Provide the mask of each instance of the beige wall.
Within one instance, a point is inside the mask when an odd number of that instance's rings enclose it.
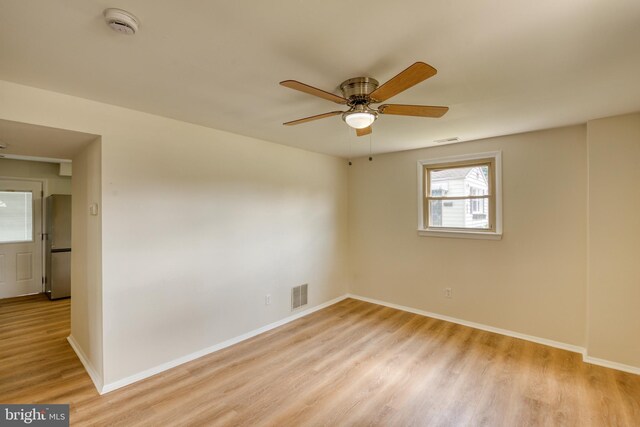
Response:
[[[585,126],[570,127],[376,156],[371,163],[365,158],[357,159],[349,170],[349,222],[352,271],[351,291],[355,294],[578,346],[585,345],[586,272],[586,159]],[[502,150],[504,235],[501,241],[424,237],[417,236],[417,160],[497,150]],[[452,287],[453,299],[444,298],[444,287]]]
[[[0,81],[0,118],[96,134],[102,136],[102,208],[103,378],[107,385],[290,316],[290,287],[309,283],[309,308],[345,294],[347,287],[347,166],[344,160],[287,147],[96,102]],[[265,306],[265,294],[272,294],[272,305]]]
[[[51,194],[71,194],[71,177],[65,176],[59,176],[59,163],[52,163],[7,159],[0,159],[0,177],[7,177],[41,179],[46,180],[46,186],[45,197]]]
[[[588,126],[589,203],[588,350],[589,356],[614,361],[640,368],[640,165],[640,113],[622,116],[591,121]]]
[[[95,284],[102,282],[102,335],[82,330],[79,304],[100,305],[100,290],[90,286],[74,305],[74,330],[85,352],[103,354],[90,357],[97,366],[102,359],[102,380],[111,384],[289,316],[289,287],[309,282],[310,308],[350,291],[361,295],[578,346],[589,345],[589,355],[638,366],[638,318],[628,301],[637,301],[638,277],[631,260],[638,250],[630,236],[637,236],[637,200],[625,197],[613,228],[606,220],[605,209],[610,184],[619,185],[614,194],[631,194],[637,185],[637,170],[610,167],[637,159],[637,115],[591,122],[584,125],[378,156],[371,162],[357,158],[349,169],[343,160],[99,103],[0,81],[0,118],[102,135],[100,147],[94,145],[74,160],[87,166],[74,165],[74,178],[99,173],[101,186],[74,187],[74,213],[80,209],[85,220],[88,200],[100,199],[100,215],[84,237],[88,271],[73,270]],[[497,241],[421,237],[417,235],[416,160],[497,150],[503,152],[504,238]],[[595,268],[587,271],[587,229],[590,236],[590,256]],[[453,287],[453,299],[444,299],[443,287]],[[85,201],[75,196],[76,187],[87,194]],[[271,294],[273,303],[265,307],[264,294]],[[95,318],[86,323],[100,330]],[[589,301],[587,305],[587,275],[589,279]]]
[[[89,214],[88,206],[94,203],[100,204],[101,198],[101,143],[99,138],[87,146],[73,158],[74,171],[72,199],[72,267],[71,276],[72,288],[71,311],[71,335],[100,379],[103,374],[102,279],[101,268],[101,221],[100,208],[96,216]]]
[[[347,230],[347,179],[346,162],[330,157],[232,135],[181,125],[179,130],[168,129],[155,135],[138,135],[128,140],[112,139],[103,143],[105,185],[103,189],[104,219],[104,255],[105,341],[106,379],[111,382],[237,336],[290,315],[290,287],[309,283],[310,307],[346,293]],[[265,306],[265,294],[272,295],[272,305]]]

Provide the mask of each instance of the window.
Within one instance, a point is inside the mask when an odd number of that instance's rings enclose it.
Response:
[[[485,213],[488,209],[485,206],[485,199],[476,198],[474,199],[470,199],[470,214],[480,217],[486,217]],[[486,187],[482,188],[474,187],[470,187],[470,196],[483,196],[488,195],[488,191]]]
[[[0,243],[17,242],[29,242],[33,240],[33,211],[32,192],[10,191],[0,191]]]
[[[502,233],[501,220],[501,175],[500,152],[469,155],[418,161],[419,191],[419,235],[442,237],[458,237],[500,239]]]

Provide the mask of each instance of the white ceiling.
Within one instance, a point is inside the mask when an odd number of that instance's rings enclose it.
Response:
[[[465,0],[321,0],[236,1],[78,0],[0,0],[0,79],[16,82],[136,109],[301,148],[345,157],[367,154],[371,140],[373,152],[389,152],[433,145],[433,140],[455,137],[466,140],[580,123],[590,119],[640,110],[640,0]],[[450,106],[450,111],[441,119],[383,116],[375,123],[373,137],[356,138],[338,116],[293,127],[283,127],[282,122],[335,110],[336,104],[279,86],[281,80],[294,79],[335,93],[342,80],[357,76],[371,76],[383,82],[416,61],[428,62],[440,73],[387,102]],[[141,22],[140,32],[133,38],[117,34],[104,25],[102,10],[108,7],[124,8],[137,15]]]
[[[98,137],[96,135],[35,125],[5,120],[0,120],[0,144],[7,147],[0,150],[0,155],[7,158],[30,160],[40,160],[57,161],[70,160],[86,145]]]

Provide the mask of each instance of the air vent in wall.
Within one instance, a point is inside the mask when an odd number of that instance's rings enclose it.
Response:
[[[308,302],[308,284],[304,284],[299,286],[292,288],[291,295],[291,304],[292,310],[296,309],[307,304]]]
[[[456,142],[460,141],[458,137],[450,137],[452,138],[447,138],[443,139],[435,140],[432,142],[439,143]]]

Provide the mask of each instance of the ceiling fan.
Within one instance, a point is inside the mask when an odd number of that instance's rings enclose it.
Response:
[[[423,62],[417,62],[412,65],[385,83],[380,86],[377,80],[367,77],[357,77],[346,80],[340,86],[343,96],[339,96],[294,80],[286,80],[279,83],[283,86],[325,99],[340,104],[344,104],[350,108],[346,111],[334,111],[283,123],[287,126],[295,125],[337,115],[342,115],[342,119],[351,127],[355,129],[357,136],[364,136],[372,132],[371,124],[382,114],[438,118],[443,116],[447,112],[449,107],[394,104],[383,104],[376,109],[370,105],[380,103],[417,84],[435,75],[438,70]]]

